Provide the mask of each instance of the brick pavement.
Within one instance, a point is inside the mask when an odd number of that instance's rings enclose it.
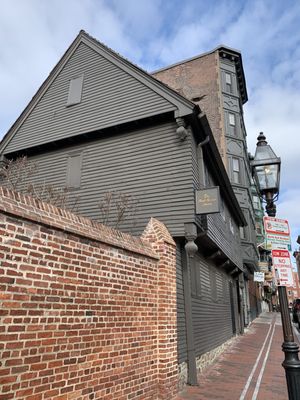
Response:
[[[221,356],[198,376],[199,387],[187,387],[177,396],[176,400],[288,400],[285,372],[281,364],[284,358],[284,354],[281,349],[283,338],[280,313],[266,313],[258,317],[245,332],[245,334],[234,339]]]

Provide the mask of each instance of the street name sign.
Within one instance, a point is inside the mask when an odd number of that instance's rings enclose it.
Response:
[[[271,250],[275,249],[291,251],[291,244],[290,231],[288,221],[284,219],[280,219],[272,217],[264,217],[264,226],[266,234],[266,249]]]
[[[196,214],[206,214],[219,213],[220,211],[220,198],[219,187],[212,187],[210,188],[202,189],[196,191]]]
[[[265,273],[263,272],[254,272],[254,281],[257,282],[264,282],[265,278]]]

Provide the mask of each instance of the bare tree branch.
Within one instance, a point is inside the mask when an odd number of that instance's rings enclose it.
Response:
[[[37,164],[28,159],[25,155],[14,160],[8,160],[7,163],[0,166],[0,183],[4,186],[12,190],[27,194],[37,199],[51,204],[55,206],[75,212],[78,203],[79,197],[71,199],[70,190],[66,187],[55,187],[54,185],[44,182],[39,184],[35,182],[34,177],[38,170]]]

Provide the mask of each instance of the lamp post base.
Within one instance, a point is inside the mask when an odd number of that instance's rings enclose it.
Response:
[[[300,400],[300,362],[298,356],[299,347],[296,343],[292,342],[284,342],[282,345],[282,349],[285,354],[285,359],[282,364],[285,370],[288,392],[289,396],[289,400]]]
[[[293,333],[288,306],[288,300],[285,286],[278,286],[279,299],[283,331],[284,341],[282,345],[282,349],[285,354],[285,359],[282,364],[285,370],[288,392],[289,396],[289,400],[300,400],[300,362],[298,356],[299,346],[294,342],[294,338]]]

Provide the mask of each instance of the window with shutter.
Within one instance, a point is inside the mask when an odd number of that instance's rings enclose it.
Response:
[[[81,183],[81,176],[82,158],[82,154],[77,154],[75,155],[71,155],[68,157],[67,172],[67,187],[70,188],[79,188]]]
[[[69,106],[77,104],[81,102],[82,93],[83,83],[83,75],[80,75],[82,76],[70,80],[69,91],[68,95],[67,106]]]

